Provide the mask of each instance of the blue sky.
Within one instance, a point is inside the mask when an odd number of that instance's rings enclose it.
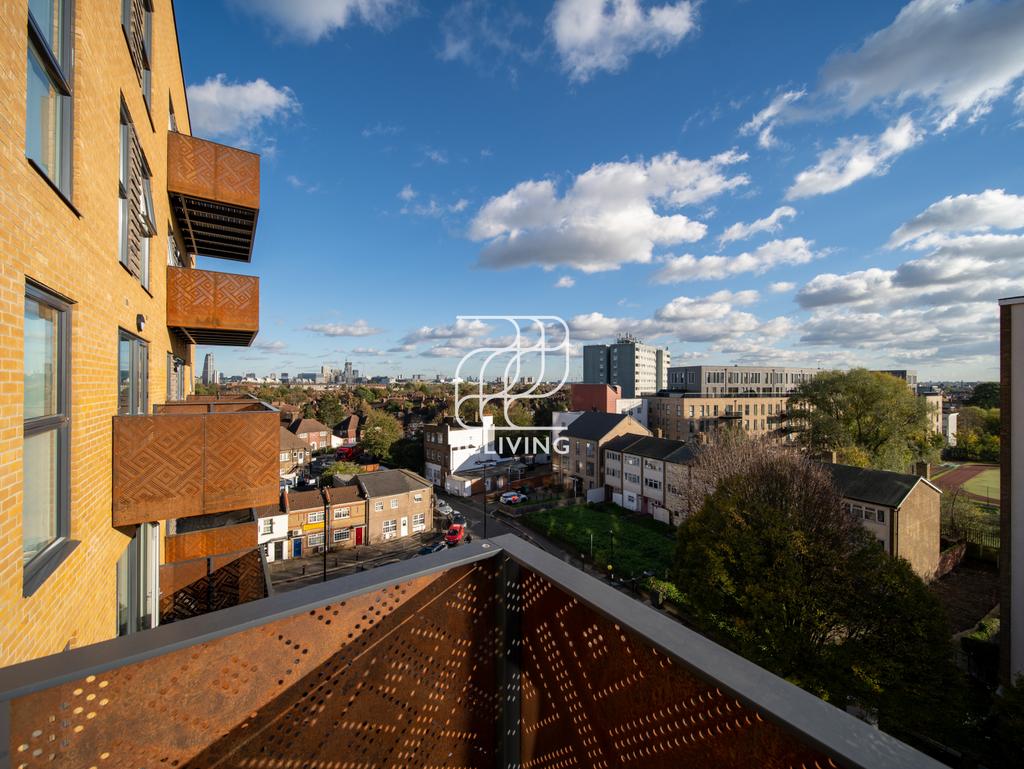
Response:
[[[1024,0],[929,0],[841,3],[723,0],[716,2],[563,0],[523,3],[375,0],[230,1],[176,4],[193,133],[262,152],[262,205],[253,262],[238,269],[261,276],[261,334],[252,349],[210,348],[224,373],[308,372],[349,359],[364,373],[451,373],[464,351],[482,339],[502,340],[506,329],[455,322],[458,315],[541,314],[565,317],[577,345],[627,331],[670,348],[674,361],[917,368],[925,379],[995,378],[998,297],[1024,294]],[[200,267],[234,270],[236,266],[203,259]]]

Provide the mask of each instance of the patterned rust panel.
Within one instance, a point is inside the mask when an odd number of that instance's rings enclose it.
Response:
[[[495,693],[494,569],[489,561],[426,576],[282,620],[13,700],[10,715],[12,765],[30,769],[56,766],[119,769],[173,766],[182,769],[310,767],[493,767],[498,702]]]
[[[678,664],[536,574],[523,569],[521,583],[523,607],[522,762],[523,769],[555,769],[559,767],[674,769],[681,767],[790,767],[794,769],[836,766],[829,759],[802,744],[736,700],[684,669]]]
[[[203,514],[204,429],[202,416],[141,416],[118,416],[113,419],[112,522],[116,526]]]
[[[267,597],[267,589],[262,560],[258,550],[253,549],[241,555],[224,556],[210,559],[209,566],[205,558],[199,560],[203,563],[195,565],[200,576],[187,584],[172,590],[165,586],[164,570],[161,566],[160,624],[182,620]],[[185,571],[180,571],[171,578],[180,577]]]
[[[258,209],[260,204],[260,159],[256,154],[186,135],[172,132],[168,134],[168,191],[202,199],[250,209]]]
[[[279,417],[277,412],[208,414],[205,418],[206,425],[206,513],[276,504],[279,496],[279,460],[280,440]]]
[[[259,277],[194,269],[167,267],[167,325],[173,328],[256,332],[259,328]]]
[[[197,531],[182,533],[165,537],[165,562],[175,562],[198,558],[211,554],[228,553],[256,547],[258,541],[257,524],[253,522],[218,527]]]

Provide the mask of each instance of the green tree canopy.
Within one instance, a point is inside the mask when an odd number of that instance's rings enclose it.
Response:
[[[883,728],[894,732],[938,733],[954,726],[960,679],[952,660],[946,622],[940,605],[906,561],[889,557],[862,525],[841,509],[840,498],[825,470],[802,454],[751,443],[738,457],[717,458],[715,448],[709,449],[696,461],[740,470],[723,478],[697,511],[679,527],[673,577],[699,627],[745,657],[842,708],[852,702],[877,712]]]
[[[971,396],[966,402],[967,405],[974,406],[984,409],[992,409],[1000,407],[1000,386],[999,382],[981,382],[976,385]]]
[[[336,475],[353,475],[364,472],[364,467],[356,463],[345,461],[340,461],[331,464],[321,473],[320,477],[323,481],[328,482]]]
[[[836,452],[840,462],[904,472],[915,459],[937,459],[937,443],[929,434],[928,406],[924,399],[917,398],[904,381],[890,375],[861,369],[823,372],[811,380],[802,384],[790,398],[790,418],[804,445],[815,452]]]
[[[396,418],[385,412],[371,409],[362,426],[360,444],[364,450],[382,460],[387,461],[391,459],[391,448],[403,435],[403,429],[401,424]]]

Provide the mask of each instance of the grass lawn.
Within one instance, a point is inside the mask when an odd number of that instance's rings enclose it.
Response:
[[[670,566],[675,546],[675,531],[671,526],[659,522],[649,517],[632,514],[613,504],[602,504],[593,506],[578,505],[528,513],[519,518],[520,522],[562,545],[574,556],[584,554],[589,561],[592,533],[594,562],[602,568],[611,561],[617,575],[624,577],[639,575],[646,570],[654,572],[656,576],[663,577]],[[609,531],[614,532],[610,542]]]
[[[964,483],[963,488],[970,493],[998,500],[1000,493],[1000,471],[998,467],[990,467]]]

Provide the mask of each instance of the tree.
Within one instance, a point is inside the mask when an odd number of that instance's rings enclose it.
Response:
[[[325,392],[315,401],[316,411],[316,418],[327,426],[333,428],[345,417],[346,411],[340,402],[337,395],[332,392]]]
[[[320,477],[322,481],[329,483],[335,475],[354,475],[365,471],[365,467],[352,462],[341,461],[330,464],[321,474]]]
[[[360,443],[364,450],[382,460],[391,460],[391,448],[403,435],[403,428],[396,418],[385,412],[377,410],[371,410],[362,427]]]
[[[391,457],[394,464],[398,467],[405,468],[421,474],[424,472],[424,449],[422,439],[412,438],[402,438],[391,445]]]
[[[903,381],[893,376],[861,369],[854,369],[847,372],[835,371],[822,373],[801,385],[790,398],[790,416],[803,444],[812,451],[821,453],[835,451],[839,460],[863,463],[866,459],[868,466],[904,472],[915,459],[935,459],[936,449],[928,437],[929,424],[927,403],[912,392]]]
[[[702,451],[692,469],[701,482],[719,478],[697,511],[679,527],[673,578],[699,628],[754,662],[843,708],[851,702],[876,712],[883,728],[899,733],[927,733],[940,737],[956,726],[960,678],[952,660],[947,627],[941,606],[905,560],[890,558],[859,522],[846,512],[826,470],[803,454],[748,440],[725,450],[715,446]]]
[[[976,385],[970,397],[966,402],[966,405],[987,409],[999,408],[1000,404],[1000,386],[999,382],[981,382]]]

